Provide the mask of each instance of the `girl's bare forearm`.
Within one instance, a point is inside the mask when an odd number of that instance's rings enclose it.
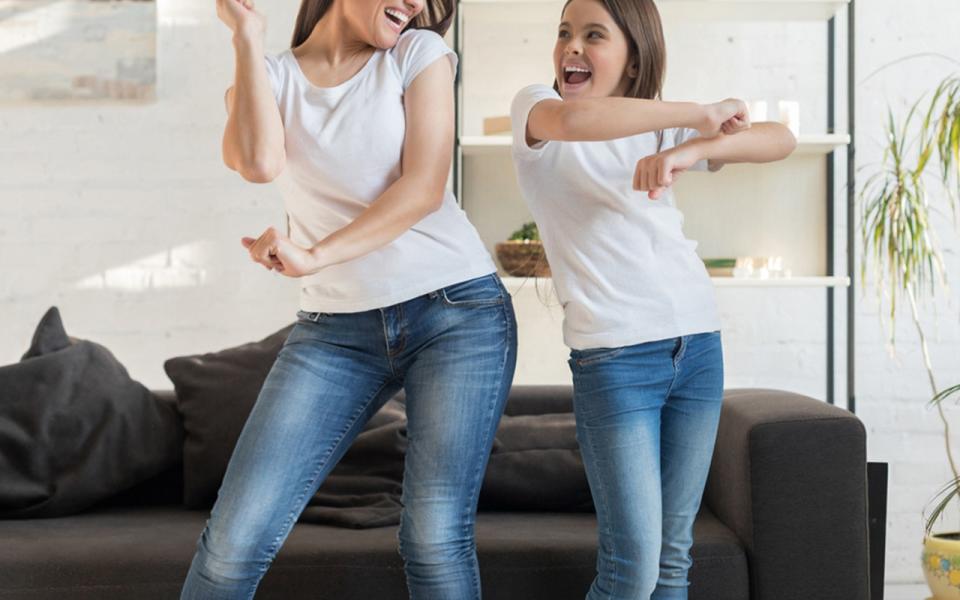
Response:
[[[528,124],[529,136],[539,140],[576,141],[603,141],[676,127],[701,128],[708,118],[706,106],[690,102],[674,102],[618,97],[577,99],[565,101],[547,101],[539,103],[531,112]]]
[[[696,138],[686,143],[695,148],[699,158],[721,163],[761,163],[782,160],[791,154],[796,147],[797,141],[789,129],[780,123],[762,122],[753,124],[749,130],[733,135],[721,135],[711,139]]]

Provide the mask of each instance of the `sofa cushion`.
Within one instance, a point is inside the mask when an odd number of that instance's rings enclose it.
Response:
[[[0,367],[0,485],[0,518],[49,517],[75,513],[146,480],[180,462],[183,434],[174,403],[157,397],[133,379],[109,350],[94,342],[68,337],[57,308],[52,306],[41,319],[30,347],[18,363]]]
[[[68,597],[74,600],[165,599],[177,597],[209,513],[173,507],[114,508],[53,520],[0,521],[0,573],[0,597],[10,600],[50,600]],[[596,524],[593,514],[480,512],[476,532],[485,597],[500,600],[582,600],[596,571]],[[257,600],[310,598],[399,600],[408,598],[394,527],[361,530],[297,523],[259,587]],[[690,600],[748,600],[747,569],[745,556],[734,535],[705,510],[695,524]]]
[[[496,441],[489,460],[480,496],[480,507],[487,509],[555,511],[593,511],[593,503],[577,441],[575,420],[572,412],[561,413],[504,415],[496,434]],[[524,397],[523,392],[512,393],[509,403]]]
[[[575,435],[570,386],[526,386],[513,389],[497,435],[481,491],[480,505],[485,508],[511,510],[587,511],[594,510]],[[267,375],[290,330],[289,326],[259,341],[216,352],[168,359],[164,366],[175,387],[177,403],[182,414],[186,436],[183,453],[184,503],[189,509],[212,506],[233,449]],[[302,515],[300,520],[355,527],[381,526],[398,522],[404,440],[370,433],[370,423],[325,482]],[[388,460],[377,477],[367,476],[361,445],[371,447],[378,438],[390,443],[381,449]],[[364,506],[357,506],[357,493],[365,493]],[[401,404],[406,400],[402,391],[395,400]]]
[[[215,352],[172,358],[163,363],[165,370],[175,386],[177,405],[182,417],[186,437],[183,444],[184,505],[194,508],[212,506],[234,447],[268,373],[293,326],[290,325],[258,341]]]

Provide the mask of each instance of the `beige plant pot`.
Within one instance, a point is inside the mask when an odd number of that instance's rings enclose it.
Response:
[[[960,534],[941,534],[924,538],[924,548],[922,554],[922,566],[926,580],[933,595],[930,600],[960,600]]]

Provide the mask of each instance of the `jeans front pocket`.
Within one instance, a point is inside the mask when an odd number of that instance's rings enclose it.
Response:
[[[616,357],[624,351],[627,347],[615,347],[611,348],[595,348],[583,350],[571,350],[570,355],[571,360],[578,366],[582,367],[603,362]]]
[[[500,304],[504,303],[506,293],[496,274],[491,274],[441,288],[440,295],[445,305],[456,307],[487,306]]]

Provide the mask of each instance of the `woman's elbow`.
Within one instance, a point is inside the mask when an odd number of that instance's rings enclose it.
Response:
[[[445,185],[438,189],[434,189],[428,197],[427,209],[429,214],[436,212],[441,209],[444,203],[446,194],[446,187]]]
[[[254,183],[267,183],[271,182],[278,177],[284,168],[285,158],[274,157],[266,158],[268,157],[260,158],[258,157],[244,163],[236,169],[245,180]]]

